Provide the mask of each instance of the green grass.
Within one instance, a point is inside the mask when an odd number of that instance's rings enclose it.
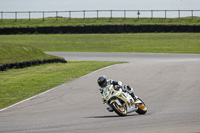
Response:
[[[45,54],[44,52],[29,45],[30,46],[26,45],[17,45],[19,44],[11,45],[13,44],[8,45],[4,45],[0,44],[0,65],[8,63],[22,62],[27,61],[42,59],[52,59],[59,58],[61,57],[57,57]]]
[[[0,35],[0,59],[1,63],[25,60],[32,60],[36,58],[50,58],[49,56],[44,54],[42,51],[75,51],[104,52],[139,52],[162,53],[191,53],[200,54],[200,33],[141,33],[137,34],[68,34],[28,35]],[[10,105],[27,98],[47,90],[63,83],[70,81],[93,71],[109,65],[115,64],[120,62],[70,62],[66,64],[48,64],[39,66],[35,66],[22,69],[14,69],[6,71],[0,72],[0,109]]]
[[[56,18],[45,18],[43,22],[43,19],[31,19],[31,21],[28,20],[30,19],[18,19],[17,21],[14,19],[5,19],[2,21],[0,21],[0,27],[25,27],[30,26],[28,27],[45,26],[65,26],[69,25],[73,26],[80,25],[78,26],[87,25],[125,25],[123,24],[132,25],[149,25],[147,24],[153,25],[157,24],[170,25],[200,25],[200,17],[185,17],[181,18],[152,18],[154,19],[148,18],[139,18],[141,19],[134,18],[125,18],[127,19],[121,18],[98,18],[100,19],[92,18],[88,18],[84,19],[80,18],[71,18],[73,19],[65,18],[58,18],[56,21]]]
[[[57,34],[39,35],[41,34],[33,35],[0,35],[0,45],[14,45],[18,44],[23,45],[29,45],[37,48],[43,51],[75,51],[86,52],[84,51],[93,52],[134,52],[157,53],[189,53],[200,54],[200,33],[139,33],[135,34]]]
[[[68,63],[64,64],[57,63],[55,64],[47,64],[39,66],[35,66],[22,69],[14,69],[6,71],[0,72],[0,108],[3,108],[10,105],[40,93],[64,83],[68,82],[79,77],[101,68],[107,66],[115,64],[120,62],[98,62],[92,61],[94,62],[84,61],[85,62],[77,61],[69,61]]]

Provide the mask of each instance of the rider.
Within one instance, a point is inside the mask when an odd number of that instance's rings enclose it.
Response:
[[[107,80],[106,76],[104,75],[105,76],[100,76],[97,81],[99,86],[102,88],[99,89],[101,94],[103,94],[103,90],[107,85],[111,85],[111,84],[113,85],[115,89],[122,88],[122,89],[124,92],[128,92],[133,98],[135,101],[135,97],[134,93],[133,88],[132,88],[128,85],[124,85],[124,87],[122,86],[122,82],[120,81],[114,81],[111,79]],[[109,106],[108,108],[107,106],[107,110],[111,112],[114,110]]]

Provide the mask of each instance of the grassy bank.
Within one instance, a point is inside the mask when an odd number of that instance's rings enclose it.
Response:
[[[12,69],[5,71],[0,71],[0,109],[10,105],[35,95],[66,82],[68,82],[93,71],[109,65],[115,64],[118,62],[69,62],[64,64],[62,63],[55,63],[36,66],[29,67],[21,69]],[[41,59],[51,59],[58,58],[60,57],[51,56],[46,54],[40,50],[28,45],[23,44],[19,44],[18,40],[13,41],[18,44],[0,44],[0,65],[6,63],[21,62],[34,60]]]
[[[200,25],[200,17],[186,17],[182,18],[152,18],[154,19],[148,18],[125,18],[127,19],[121,18],[97,18],[99,19],[93,18],[88,18],[84,19],[80,18],[71,18],[73,19],[65,18],[57,18],[59,19],[53,18],[45,18],[44,20],[42,19],[31,19],[29,22],[29,19],[17,19],[19,20],[11,19],[5,19],[2,21],[0,21],[0,27],[25,27],[30,26],[28,27],[45,26],[66,26],[70,25],[73,26],[80,25],[78,26],[87,25],[125,25],[123,24],[132,25],[149,25],[147,24],[153,25],[157,24],[172,25]]]
[[[78,51],[82,52],[86,51],[91,52],[137,52],[160,53],[189,53],[200,54],[200,33],[140,33],[136,34],[60,34],[38,35],[0,35],[0,45],[9,45],[14,44],[27,45],[35,47],[43,51]]]
[[[39,66],[35,66],[22,69],[16,69],[0,72],[0,108],[3,108],[10,105],[15,103],[32,96],[57,86],[66,82],[68,82],[79,77],[106,66],[111,65],[118,63],[119,62],[90,62],[84,61],[86,62],[72,61],[74,62],[69,62],[65,64],[55,63],[57,64],[47,64]]]
[[[25,45],[17,45],[19,44],[11,45],[13,44],[8,45],[4,44],[0,44],[0,65],[8,63],[12,63],[19,62],[29,61],[41,59],[50,59],[59,58],[61,57],[57,57],[45,54],[44,52],[31,46]]]

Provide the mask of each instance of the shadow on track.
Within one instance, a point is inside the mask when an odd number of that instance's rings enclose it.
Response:
[[[138,114],[129,114],[131,115],[124,116],[114,115],[102,116],[98,116],[84,117],[85,118],[114,118],[127,117],[134,116],[138,116]]]

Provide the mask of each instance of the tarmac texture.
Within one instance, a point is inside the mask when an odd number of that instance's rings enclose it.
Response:
[[[103,53],[71,52],[46,52],[49,54],[55,55],[63,57],[67,60],[86,60],[109,61],[127,61],[128,63],[114,65],[96,71],[59,86],[39,95],[33,97],[11,107],[9,107],[0,111],[0,133],[91,133],[128,133],[132,132],[139,133],[153,133],[157,132],[168,133],[185,133],[200,132],[200,55],[186,54],[154,54],[132,53]],[[147,106],[148,110],[145,115],[140,115],[134,112],[125,117],[119,117],[116,113],[112,112],[111,113],[106,110],[107,105],[102,104],[101,97],[97,83],[97,78],[101,75],[105,75],[109,78],[122,81],[123,84],[128,84],[134,88],[135,94],[143,100]]]

